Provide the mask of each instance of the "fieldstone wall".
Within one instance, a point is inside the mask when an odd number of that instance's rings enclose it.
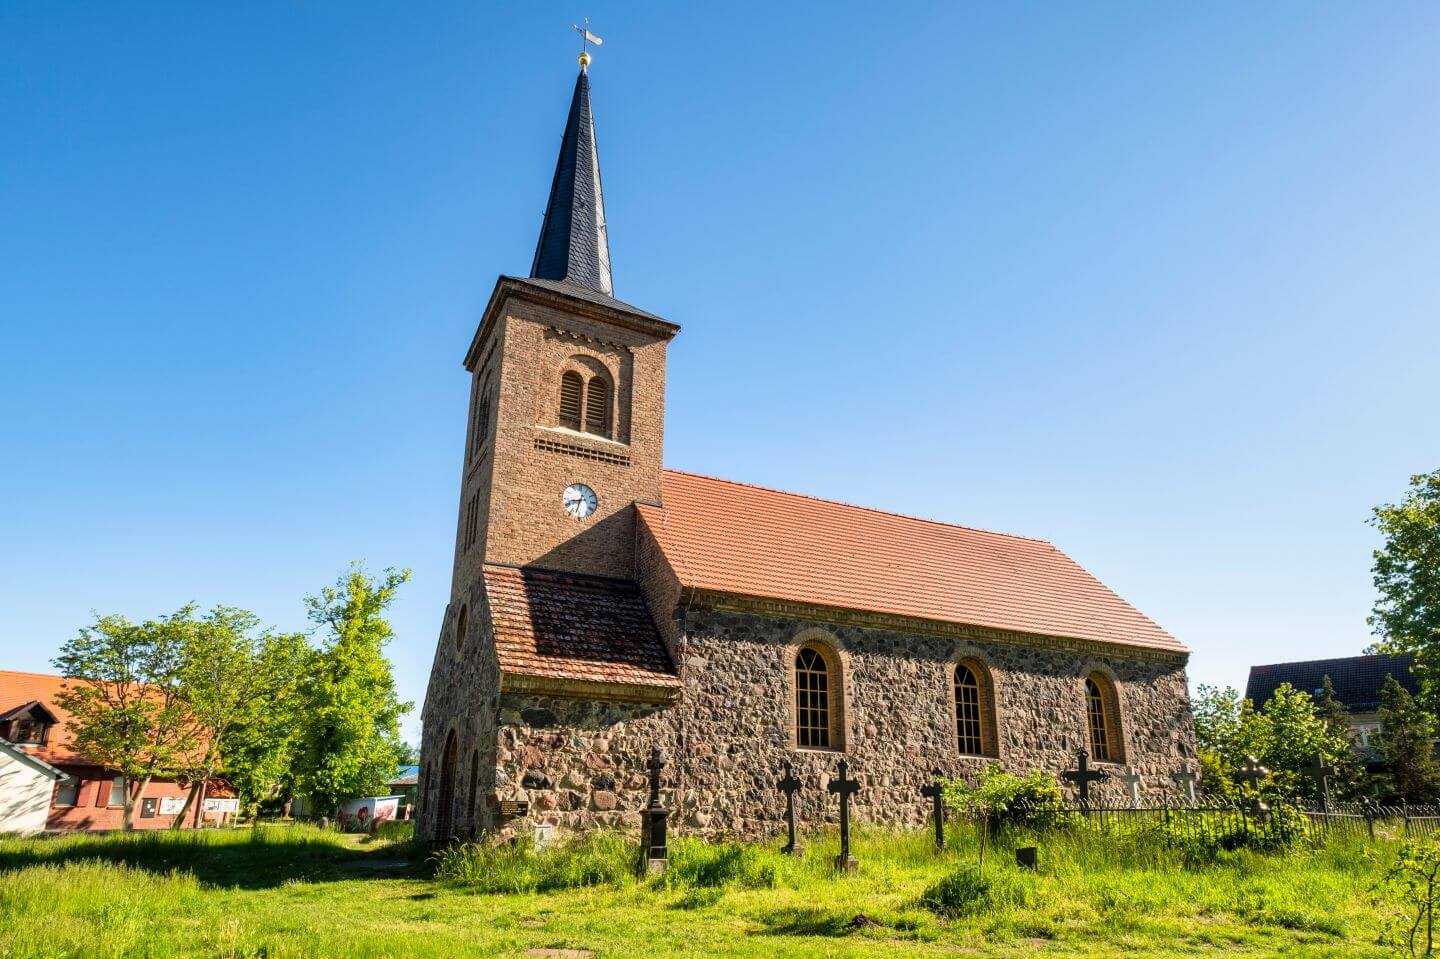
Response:
[[[1181,792],[1173,777],[1183,769],[1196,770],[1194,736],[1183,661],[988,641],[980,637],[958,640],[880,629],[794,620],[701,607],[686,613],[680,652],[685,691],[676,719],[682,765],[675,782],[683,824],[702,831],[760,835],[782,829],[780,794],[773,787],[787,758],[806,787],[797,797],[799,818],[808,824],[832,821],[838,814],[837,801],[824,790],[841,753],[796,749],[792,739],[793,661],[798,645],[809,640],[831,646],[843,664],[844,756],[865,785],[855,800],[858,820],[917,825],[925,821],[929,808],[918,792],[937,767],[948,775],[974,778],[985,765],[998,761],[1017,774],[1036,769],[1057,773],[1074,765],[1075,751],[1088,743],[1083,677],[1098,669],[1113,678],[1120,702],[1124,762],[1098,765],[1117,775],[1129,763],[1144,777],[1142,793],[1146,798],[1177,797]],[[954,728],[953,665],[966,656],[986,664],[992,677],[1000,754],[993,758],[960,755]],[[1128,798],[1128,789],[1114,778],[1097,789],[1101,795],[1118,801]]]
[[[929,806],[919,793],[937,767],[947,775],[974,778],[985,765],[998,761],[1016,774],[1038,769],[1055,774],[1074,765],[1075,750],[1088,742],[1083,677],[1098,669],[1114,679],[1120,706],[1124,763],[1138,768],[1145,798],[1179,797],[1175,773],[1196,769],[1194,739],[1183,662],[1173,657],[1143,657],[970,638],[965,640],[694,607],[683,618],[678,648],[685,688],[680,704],[666,707],[498,693],[498,681],[472,661],[463,664],[464,683],[433,686],[426,713],[426,757],[439,756],[444,735],[431,725],[446,716],[462,738],[462,759],[472,745],[481,750],[483,792],[479,813],[471,820],[457,809],[455,827],[514,832],[539,822],[565,831],[635,826],[648,797],[647,757],[657,745],[669,759],[663,788],[676,830],[709,835],[763,836],[783,830],[783,799],[774,786],[787,758],[805,786],[797,796],[797,818],[807,826],[836,821],[838,802],[825,790],[842,752],[796,749],[792,725],[794,654],[803,641],[828,644],[843,664],[844,756],[864,785],[855,802],[856,821],[916,825],[925,823]],[[962,657],[987,665],[993,686],[997,732],[995,757],[961,756],[954,725],[953,669]],[[507,823],[496,819],[496,799],[528,800],[527,819]],[[1114,777],[1097,791],[1114,802],[1128,799],[1128,789]],[[433,807],[422,808],[421,835],[432,826]],[[439,777],[428,773],[425,787],[433,795]],[[1096,764],[1118,776],[1122,762]]]

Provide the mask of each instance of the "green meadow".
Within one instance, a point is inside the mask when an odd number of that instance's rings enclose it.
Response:
[[[538,853],[523,847],[461,847],[435,857],[399,838],[364,839],[302,826],[274,825],[230,831],[0,839],[0,957],[415,957],[540,956],[652,957],[1195,956],[1377,957],[1397,955],[1379,943],[1382,917],[1397,907],[1379,883],[1399,847],[1394,841],[1340,840],[1283,853],[1213,851],[1203,857],[1140,840],[1059,832],[1039,839],[1039,870],[1016,868],[1011,844],[1001,840],[978,869],[974,829],[955,829],[951,849],[937,856],[928,833],[859,830],[853,844],[861,865],[856,875],[837,876],[829,865],[838,847],[834,835],[811,836],[804,859],[783,856],[774,845],[675,843],[668,875],[639,881],[633,874],[636,847],[624,837],[602,836]]]

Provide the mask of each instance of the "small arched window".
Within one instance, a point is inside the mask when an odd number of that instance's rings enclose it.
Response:
[[[609,421],[610,399],[610,385],[600,376],[594,376],[586,383],[585,432],[608,437],[610,434]]]
[[[468,606],[462,606],[457,621],[455,636],[455,644],[457,652],[462,650],[467,637],[468,623]]]
[[[795,710],[795,745],[802,749],[840,750],[844,749],[842,683],[839,663],[829,651],[817,645],[807,644],[797,651],[794,664]]]
[[[1122,762],[1124,758],[1118,702],[1113,682],[1104,673],[1094,672],[1085,678],[1086,709],[1091,759],[1102,762]]]
[[[998,739],[995,720],[993,688],[989,672],[983,663],[973,659],[966,659],[956,665],[954,676],[954,692],[957,746],[960,754],[994,757],[998,756]]]
[[[578,372],[566,371],[562,376],[561,382],[559,418],[560,425],[578,431],[582,428],[582,407],[584,388],[584,380]]]

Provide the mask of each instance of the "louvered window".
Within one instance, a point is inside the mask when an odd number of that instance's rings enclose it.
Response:
[[[609,418],[610,392],[608,384],[601,377],[597,376],[589,380],[586,391],[585,418],[585,432],[609,437]]]
[[[831,745],[830,724],[830,679],[828,667],[822,655],[816,649],[805,647],[797,654],[795,683],[797,700],[796,741],[800,748],[828,749]]]
[[[563,374],[561,382],[559,425],[579,431],[581,427],[582,395],[584,391],[584,384],[579,372],[569,371]]]
[[[1094,677],[1087,677],[1085,681],[1086,699],[1091,758],[1096,761],[1111,761],[1111,736],[1104,693]]]
[[[981,755],[985,753],[982,716],[982,696],[980,683],[974,671],[964,663],[957,665],[955,677],[955,691],[957,735],[960,754]]]
[[[477,454],[484,446],[488,437],[488,424],[490,412],[489,386],[488,381],[481,389],[481,394],[477,405],[476,428],[472,455]]]

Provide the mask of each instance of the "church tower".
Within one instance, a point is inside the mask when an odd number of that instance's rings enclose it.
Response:
[[[478,581],[483,564],[502,564],[623,578],[633,576],[634,501],[659,503],[663,444],[666,345],[679,327],[614,298],[602,189],[588,74],[584,61],[576,81],[530,277],[500,277],[464,361],[472,379],[454,563],[454,599],[462,601]]]

